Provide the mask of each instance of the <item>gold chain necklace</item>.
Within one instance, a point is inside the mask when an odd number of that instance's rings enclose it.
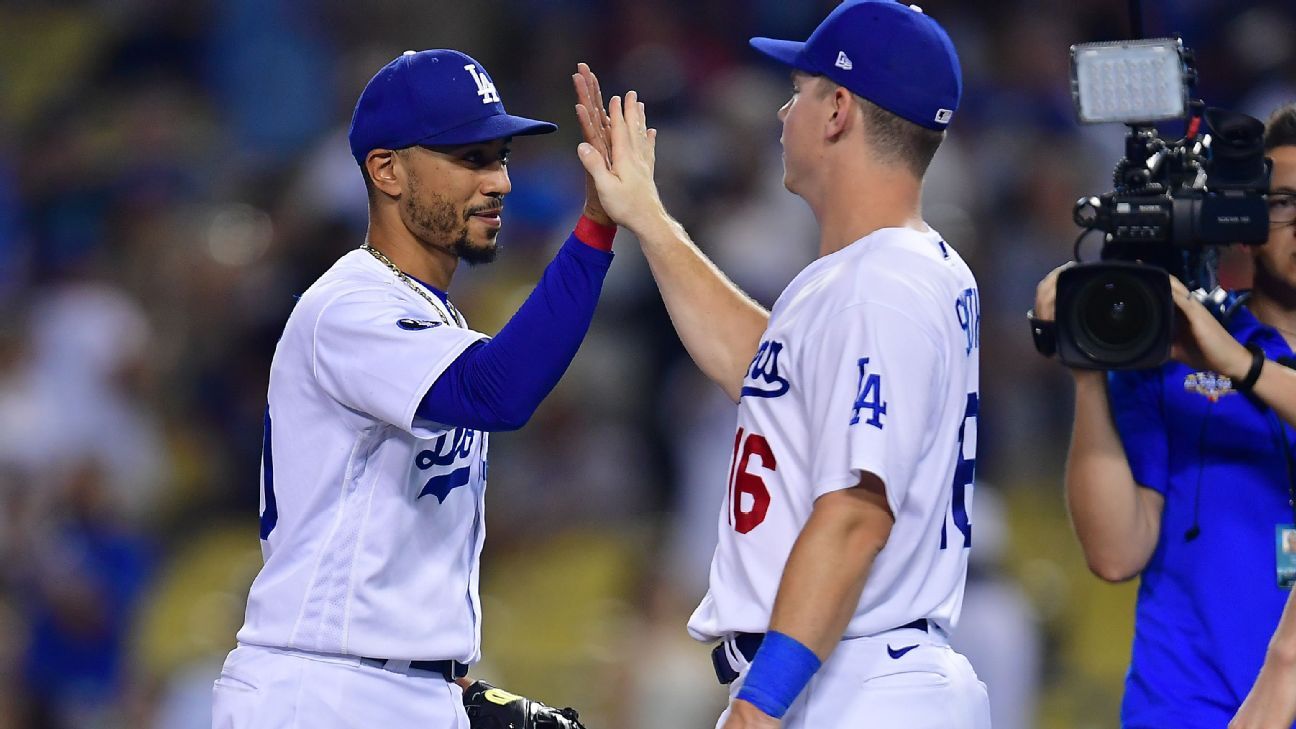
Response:
[[[417,284],[405,273],[396,266],[386,255],[374,248],[366,242],[361,247],[386,267],[409,288],[429,303],[444,323],[449,326],[456,326],[446,316],[438,302],[421,286]],[[449,307],[447,302],[444,306]]]

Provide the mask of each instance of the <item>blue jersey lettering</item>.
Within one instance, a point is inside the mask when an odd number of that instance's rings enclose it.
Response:
[[[857,361],[859,372],[859,383],[853,409],[850,425],[854,425],[860,422],[860,411],[867,408],[872,415],[864,422],[879,429],[883,429],[882,417],[887,413],[887,403],[882,400],[882,383],[880,373],[867,373],[867,366],[870,361],[869,357],[862,357]]]
[[[979,292],[974,288],[969,288],[964,290],[955,303],[956,314],[961,327],[964,332],[966,341],[965,354],[970,356],[974,349],[979,348],[979,331],[981,319],[979,300]]]
[[[462,463],[471,455],[478,431],[464,428],[456,428],[453,432],[440,435],[431,449],[420,451],[415,458],[415,466],[422,471],[433,470],[434,474],[429,478],[420,492],[418,498],[431,494],[437,497],[438,503],[443,503],[451,491],[468,483],[470,479],[471,463]]]

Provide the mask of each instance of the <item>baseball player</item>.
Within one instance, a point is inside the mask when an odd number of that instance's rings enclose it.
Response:
[[[980,729],[990,726],[987,693],[971,667],[946,641],[959,616],[973,531],[970,519],[978,407],[979,297],[976,282],[957,252],[920,217],[920,182],[959,101],[962,79],[956,53],[942,28],[918,8],[884,0],[850,0],[833,11],[804,43],[756,38],[754,48],[792,67],[792,97],[780,111],[787,188],[807,200],[820,225],[820,257],[796,276],[768,313],[726,281],[663,209],[653,179],[655,138],[633,93],[612,101],[612,168],[606,170],[591,147],[581,156],[611,217],[638,235],[679,336],[698,365],[738,403],[738,419],[708,593],[688,623],[696,640],[720,642],[713,653],[717,677],[731,686],[731,701],[717,727]]]
[[[499,91],[482,64],[455,50],[408,51],[378,71],[358,98],[348,138],[368,190],[370,219],[365,244],[343,256],[299,298],[273,357],[265,418],[260,527],[264,564],[251,588],[244,624],[213,691],[216,729],[382,727],[386,729],[459,729],[469,726],[468,715],[508,704],[535,717],[542,707],[484,685],[470,686],[463,676],[480,655],[479,557],[484,537],[483,503],[490,431],[519,429],[560,378],[587,331],[608,266],[614,230],[595,195],[587,196],[584,214],[524,304],[494,339],[471,329],[445,293],[460,260],[478,264],[494,258],[510,183],[507,166],[511,138],[555,131],[554,124],[506,114]],[[587,143],[601,149],[602,115],[581,114]],[[580,74],[575,79],[588,109],[598,94]],[[577,726],[565,712],[550,726]]]

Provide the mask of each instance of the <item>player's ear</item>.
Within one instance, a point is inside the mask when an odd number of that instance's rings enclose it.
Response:
[[[835,86],[829,97],[829,107],[830,115],[825,125],[824,133],[827,140],[834,141],[841,137],[849,128],[852,110],[855,106],[853,93],[841,86]]]
[[[365,159],[365,168],[375,189],[382,193],[394,198],[399,198],[403,190],[403,171],[399,169],[401,163],[397,154],[391,150],[376,149],[369,152]]]

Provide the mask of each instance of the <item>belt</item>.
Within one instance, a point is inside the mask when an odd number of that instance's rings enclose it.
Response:
[[[420,660],[406,661],[398,659],[387,659],[363,657],[360,660],[362,665],[399,672],[403,672],[406,665],[411,669],[426,671],[439,674],[449,682],[467,676],[469,665],[451,660]]]
[[[764,638],[764,633],[736,633],[731,639],[727,639],[716,645],[712,652],[711,656],[717,679],[720,683],[726,685],[732,683],[740,674],[727,654],[727,650],[734,650],[749,663],[753,660]],[[918,619],[894,629],[914,629],[930,632],[931,624],[926,618]]]

